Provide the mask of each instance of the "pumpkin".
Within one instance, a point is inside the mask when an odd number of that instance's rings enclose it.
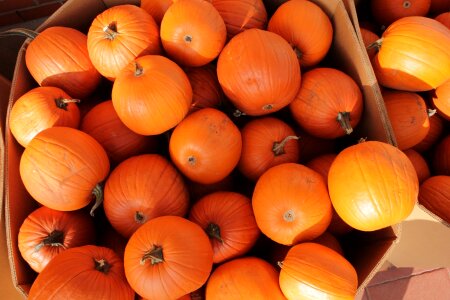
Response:
[[[299,145],[297,141],[299,138],[291,127],[282,121],[272,117],[264,117],[266,118],[255,119],[247,123],[241,130],[242,138],[242,152],[238,166],[239,170],[248,178],[255,181],[269,168],[279,164],[291,162],[293,163],[298,162],[299,149]]]
[[[343,256],[327,247],[316,243],[303,243],[292,247],[287,254],[286,257],[280,264],[281,269],[279,277],[279,283],[284,296],[288,299],[354,299],[358,285],[358,277],[355,269]]]
[[[435,17],[435,21],[436,20],[443,24],[448,28],[450,29],[450,11],[446,11],[448,12],[444,12],[439,15]]]
[[[214,66],[210,64],[202,67],[192,68],[186,68],[185,71],[191,85],[193,91],[193,95],[191,107],[189,113],[193,112],[203,108],[210,107],[216,108],[220,106],[224,100],[224,96],[222,90],[218,81],[217,76],[216,70]]]
[[[421,184],[419,192],[419,203],[443,220],[448,223],[450,223],[450,176],[439,175],[441,176],[433,176],[429,178]]]
[[[430,170],[426,161],[422,155],[416,151],[412,149],[408,149],[404,151],[404,152],[410,160],[414,167],[416,171],[418,178],[420,184],[424,181],[430,177]]]
[[[370,1],[372,15],[377,23],[381,25],[388,26],[393,22],[403,17],[412,16],[426,16],[430,8],[431,0],[372,0]]]
[[[198,224],[209,236],[213,251],[213,263],[219,263],[243,255],[255,244],[260,232],[257,226],[253,212],[250,199],[238,193],[232,192],[215,192],[204,197],[194,204],[190,210],[189,219],[193,222]]]
[[[223,20],[219,13],[209,1],[201,0],[178,0],[168,8],[162,20],[160,33],[163,46],[169,57],[181,65],[190,66],[199,66],[206,65],[217,57],[225,44],[227,31]]]
[[[23,147],[27,146],[34,136],[44,129],[55,126],[64,126],[77,128],[80,120],[80,113],[76,103],[80,100],[73,99],[62,90],[55,87],[38,87],[29,91],[19,98],[12,106],[9,116],[9,127],[12,134]]]
[[[402,221],[412,212],[417,198],[419,185],[416,172],[411,162],[403,152],[394,146],[379,141],[367,141],[348,147],[338,154],[329,170],[328,183],[329,194],[334,208],[342,220],[354,228],[363,231],[373,231],[393,225]]]
[[[112,81],[119,76],[124,68],[138,57],[155,54],[159,54],[161,51],[158,26],[150,14],[141,8],[133,5],[118,5],[107,9],[97,16],[92,23],[89,29],[87,37],[87,45],[90,59],[99,72],[105,77]]]
[[[87,134],[79,130],[67,127],[52,127],[42,131],[33,138],[21,156],[19,170],[22,181],[26,189],[33,198],[43,205],[56,210],[67,211],[76,210],[87,206],[94,197],[96,202],[91,210],[91,214],[103,201],[101,184],[109,172],[109,162],[106,152],[96,140]]]
[[[1,33],[0,36],[15,35],[24,35],[32,40],[27,46],[25,56],[25,60],[28,70],[37,83],[41,86],[48,86],[57,87],[63,90],[72,97],[81,99],[90,95],[96,88],[100,81],[101,77],[90,60],[87,48],[87,39],[86,35],[75,29],[57,26],[47,28],[39,33],[25,29],[13,29]]]
[[[125,278],[123,263],[121,259],[110,249],[102,247],[88,245],[69,249],[56,256],[38,276],[31,286],[28,299],[39,300],[68,299],[72,299],[76,298],[89,300],[100,299],[123,300],[134,300],[135,294]]]
[[[450,10],[450,4],[448,0],[431,0],[430,10],[429,11],[434,14],[443,12],[448,11]]]
[[[240,131],[224,113],[214,108],[205,108],[191,114],[181,122],[173,131],[169,143],[169,151],[171,159],[177,168],[187,177],[191,180],[204,184],[210,184],[218,182],[228,176],[238,163],[241,154],[242,144]]]
[[[18,248],[23,258],[35,272],[40,273],[54,257],[67,249],[94,243],[95,239],[95,233],[94,224],[91,217],[82,211],[68,212],[57,211],[43,206],[30,213],[21,225],[18,236]]]
[[[450,79],[446,83],[440,86],[435,90],[433,91],[432,96],[432,104],[436,109],[438,114],[447,120],[450,121]]]
[[[295,121],[307,132],[312,135],[322,138],[332,139],[353,133],[353,128],[358,124],[361,117],[363,106],[362,94],[358,86],[351,77],[336,69],[328,68],[316,68],[303,74],[302,81],[302,85],[298,94],[289,107]]]
[[[450,31],[442,24],[435,20],[418,16],[413,17],[405,17],[394,22],[383,33],[381,39],[377,42],[379,46],[379,51],[372,61],[375,74],[380,84],[389,88],[406,91],[425,91],[434,89],[443,84],[450,78],[450,39]]]
[[[286,163],[271,168],[261,175],[256,184],[252,199],[252,203],[256,221],[262,233],[279,244],[290,245],[305,241],[311,240],[321,235],[326,229],[330,223],[332,211],[331,204],[327,189],[326,184],[320,174],[302,165],[293,163]]]
[[[150,55],[138,58],[124,69],[114,83],[112,91],[112,100],[114,108],[119,118],[126,126],[137,134],[146,135],[155,135],[160,134],[176,126],[187,114],[191,105],[192,99],[192,89],[186,75],[180,67],[170,60],[162,56]]]
[[[450,176],[450,135],[448,135],[442,139],[437,145],[435,149],[433,154],[432,161],[434,172],[435,174],[440,175],[445,175]]]
[[[150,14],[158,25],[159,26],[165,13],[167,10],[176,0],[141,0],[140,7]]]
[[[428,133],[422,141],[418,144],[413,147],[413,149],[421,153],[422,153],[430,149],[440,138],[443,132],[444,126],[444,120],[436,114],[429,117],[430,128]]]
[[[226,26],[228,39],[230,39],[242,31],[252,28],[265,29],[267,21],[267,13],[264,4],[262,0],[243,0],[239,1],[229,0],[212,0],[211,2],[223,19]]]
[[[145,154],[129,158],[121,163],[112,171],[105,184],[104,199],[104,205],[105,213],[109,221],[116,231],[128,238],[143,224],[156,217],[166,215],[175,215],[182,216],[186,214],[189,202],[188,192],[181,176],[168,160],[157,154]]]
[[[238,109],[245,114],[255,116],[267,114],[277,111],[288,105],[296,96],[300,87],[301,74],[296,55],[287,41],[278,35],[274,33],[257,29],[248,29],[232,38],[224,48],[219,57],[217,65],[218,79],[225,94]]]
[[[426,136],[429,130],[429,120],[427,108],[425,102],[422,97],[415,93],[399,91],[391,91],[385,90],[382,94],[384,99],[386,110],[388,114],[399,149],[404,150],[413,147],[422,141]]]
[[[139,295],[149,299],[176,299],[200,288],[207,280],[211,272],[213,261],[213,252],[207,235],[199,225],[178,216],[163,216],[152,219],[136,230],[129,240],[125,250],[124,266],[127,279],[131,286]]]
[[[331,45],[333,37],[333,26],[327,14],[316,4],[311,1],[297,0],[292,0],[284,3],[278,8],[270,19],[268,26],[268,30],[280,35],[292,45],[302,67],[310,67],[318,64],[326,55]]]
[[[369,46],[374,45],[372,44],[378,40],[379,40],[379,36],[377,35],[373,32],[369,30],[364,28],[360,28],[361,35],[363,42],[368,54],[370,60],[372,60],[375,55],[377,51],[378,50],[374,47],[369,48]]]
[[[297,127],[294,128],[297,136],[302,137],[298,140],[299,144],[299,158],[301,163],[306,163],[318,156],[326,154],[331,152],[335,152],[336,146],[336,139],[324,139],[313,136],[304,131]]]
[[[98,245],[101,246],[111,249],[123,260],[124,256],[125,248],[128,241],[129,240],[118,233],[118,232],[113,229],[110,225],[105,222],[105,227],[101,232],[98,237]]]
[[[237,187],[236,181],[232,173],[223,179],[218,182],[211,184],[202,184],[194,181],[188,180],[186,184],[189,192],[191,203],[195,203],[203,197],[209,194],[220,191],[231,191],[236,190],[236,185]]]
[[[100,103],[92,108],[84,117],[81,123],[81,130],[93,137],[102,145],[112,162],[118,163],[132,156],[144,153],[150,151],[156,151],[157,145],[157,139],[154,137],[149,137],[137,134],[124,125],[114,109],[112,101],[108,100]]]
[[[267,299],[280,300],[285,299],[278,285],[278,274],[274,266],[259,258],[255,257],[242,257],[226,262],[217,267],[211,275],[206,286],[206,299],[216,300],[237,299]]]

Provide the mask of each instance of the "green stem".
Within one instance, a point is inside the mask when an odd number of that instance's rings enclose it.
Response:
[[[24,36],[33,40],[39,35],[39,33],[29,29],[23,28],[14,28],[16,29],[5,30],[7,31],[0,32],[0,37],[15,36]]]
[[[381,48],[382,44],[383,38],[381,38],[367,46],[366,49],[369,50],[373,48],[376,48],[378,50]]]
[[[153,249],[145,253],[142,257],[139,264],[144,265],[147,260],[149,260],[151,261],[151,265],[153,265],[164,262],[163,251],[162,247],[158,246],[154,246]]]
[[[207,230],[205,230],[209,237],[217,239],[219,242],[223,243],[223,240],[220,233],[220,228],[217,224],[211,223],[209,223],[206,229]]]
[[[103,200],[103,190],[101,185],[99,184],[97,184],[94,188],[92,192],[95,198],[95,203],[93,207],[91,208],[90,213],[91,216],[94,216],[94,211],[102,204]]]

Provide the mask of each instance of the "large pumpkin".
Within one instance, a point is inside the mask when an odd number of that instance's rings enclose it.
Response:
[[[435,145],[440,138],[442,134],[444,129],[444,125],[445,121],[442,118],[435,114],[430,117],[429,118],[430,128],[428,133],[425,137],[420,143],[413,147],[413,149],[417,151],[422,153],[429,150],[433,146]]]
[[[333,37],[333,27],[329,18],[323,10],[316,4],[311,1],[297,0],[291,0],[283,4],[278,8],[270,19],[268,26],[268,30],[277,34],[283,37],[293,46],[302,67],[310,67],[319,63],[326,55],[331,45]]]
[[[421,183],[430,177],[430,170],[427,163],[425,159],[421,154],[416,151],[412,149],[408,149],[403,152],[408,156],[416,171],[418,177],[419,183]]]
[[[305,241],[311,240],[321,235],[326,229],[330,223],[332,213],[330,200],[325,182],[320,174],[302,165],[293,163],[286,163],[271,168],[264,173],[257,181],[252,198],[252,203],[255,216],[258,226],[265,235],[276,242],[281,244],[290,245]]]
[[[431,0],[371,0],[370,2],[372,15],[377,23],[381,25],[388,26],[393,22],[403,17],[412,16],[426,16],[430,8]]]
[[[193,222],[201,226],[209,236],[213,251],[213,263],[220,263],[235,257],[243,255],[255,244],[260,232],[255,220],[251,204],[251,200],[240,194],[233,192],[215,192],[204,197],[194,204],[190,211],[189,219]]]
[[[433,167],[435,174],[441,175],[445,175],[450,176],[450,134],[449,134],[440,141],[437,145],[434,151],[432,161]]]
[[[295,121],[306,131],[310,134],[318,137],[331,139],[343,136],[352,133],[354,127],[358,124],[361,117],[363,106],[362,94],[358,86],[351,77],[336,69],[328,68],[317,68],[303,74],[301,87],[299,93],[289,107]]]
[[[58,211],[42,206],[34,211],[25,219],[20,228],[18,236],[18,247],[21,254],[24,259],[35,272],[40,273],[54,257],[67,249],[95,243],[95,230],[93,221],[91,217],[83,211],[65,212]]]
[[[440,86],[435,90],[432,93],[432,104],[436,109],[438,114],[447,120],[450,121],[450,78],[447,82]]]
[[[192,89],[188,78],[181,68],[173,62],[165,57],[153,55],[138,58],[124,69],[114,83],[112,91],[112,97],[113,105],[120,119],[128,128],[137,133],[143,135],[156,135],[164,132],[176,126],[187,114],[191,105],[192,99]]]
[[[372,63],[376,76],[380,84],[386,87],[406,91],[425,91],[434,89],[443,84],[450,78],[450,39],[450,31],[442,24],[435,20],[424,17],[415,16],[417,17],[405,17],[394,22],[385,30],[381,38],[378,42],[380,48],[378,54],[373,58]]]
[[[294,163],[298,162],[299,156],[299,145],[297,140],[299,139],[292,128],[281,120],[271,117],[255,119],[247,123],[241,130],[242,138],[242,152],[238,166],[239,170],[247,177],[255,181],[269,168],[279,164],[291,162]]]
[[[160,155],[156,154],[145,154],[129,158],[121,163],[112,171],[105,184],[104,199],[104,207],[107,218],[116,231],[128,238],[143,224],[156,217],[166,215],[174,215],[183,216],[186,214],[189,202],[188,192],[181,176],[176,170],[170,162]]]
[[[246,299],[263,299],[280,300],[285,299],[278,285],[278,274],[276,268],[260,258],[254,257],[245,257],[232,260],[221,265],[215,269],[207,283],[206,290],[206,299],[211,300]]]
[[[228,176],[238,163],[241,154],[242,144],[240,131],[224,113],[216,109],[210,108],[205,108],[191,114],[178,125],[174,130],[170,138],[169,147],[170,156],[173,162],[182,173],[191,180],[205,184],[210,184],[218,182]]]
[[[12,106],[9,116],[9,127],[13,135],[22,146],[26,147],[33,137],[41,131],[47,128],[55,126],[64,126],[77,128],[80,120],[80,113],[76,103],[80,100],[73,99],[62,90],[55,87],[39,87],[29,91],[19,98]]]
[[[89,28],[87,44],[90,58],[97,69],[104,77],[113,80],[120,75],[122,70],[136,58],[144,55],[159,54],[160,50],[159,29],[153,18],[145,10],[133,5],[121,5],[114,6],[104,11],[96,17]]]
[[[44,205],[55,210],[68,211],[76,210],[87,206],[95,196],[96,202],[90,213],[103,201],[101,184],[109,172],[109,160],[105,151],[96,140],[84,132],[68,127],[53,127],[42,131],[28,144],[20,159],[20,175],[26,189],[35,200]]]
[[[299,64],[295,53],[287,41],[278,35],[274,33],[257,29],[249,29],[233,37],[224,48],[219,57],[217,67],[218,79],[226,95],[237,108],[242,112],[249,115],[263,115],[278,111],[293,101],[299,90],[301,77]]]
[[[32,285],[29,294],[28,299],[39,300],[76,299],[96,300],[100,299],[121,300],[134,300],[135,294],[128,283],[125,276],[123,262],[111,249],[90,245],[69,249],[56,256],[38,276]]]
[[[348,147],[338,154],[330,169],[328,177],[328,189],[333,206],[341,218],[349,225],[359,230],[366,231],[373,231],[393,225],[402,221],[411,213],[417,199],[419,185],[416,171],[408,158],[402,151],[395,147],[385,143],[374,141],[369,141]]]
[[[439,175],[441,176],[434,176],[429,178],[420,186],[419,195],[419,203],[425,207],[430,211],[450,224],[450,176]]]
[[[201,227],[190,221],[177,216],[163,216],[151,220],[142,226],[131,236],[125,250],[124,264],[126,277],[133,289],[140,295],[149,299],[175,299],[183,296],[201,287],[209,277],[213,262],[213,252],[208,237]]]
[[[292,247],[287,254],[284,260],[280,264],[281,269],[279,277],[279,281],[280,287],[285,297],[290,300],[311,299],[328,299],[333,300],[354,299],[358,285],[358,277],[355,269],[343,256],[327,247],[316,243],[303,243]]]
[[[161,38],[162,44],[169,57],[181,65],[190,66],[200,66],[205,65],[215,59],[219,54],[225,44],[227,31],[225,24],[219,13],[209,1],[201,0],[178,0],[169,7],[164,15],[161,24]]]
[[[385,105],[396,139],[399,149],[404,150],[413,147],[422,141],[428,133],[429,129],[429,119],[426,104],[422,97],[416,93],[399,91],[392,91],[384,90],[383,95]]]

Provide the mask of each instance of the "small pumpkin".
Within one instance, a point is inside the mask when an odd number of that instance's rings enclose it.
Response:
[[[87,134],[79,130],[67,127],[52,127],[42,131],[33,138],[23,153],[20,159],[20,176],[26,189],[33,198],[43,205],[56,210],[67,211],[77,210],[86,206],[95,198],[96,202],[91,210],[91,214],[101,203],[103,199],[101,184],[109,172],[109,160],[105,151],[97,141]]]
[[[297,141],[299,138],[291,127],[279,119],[271,117],[264,117],[266,118],[255,119],[249,122],[241,129],[242,141],[242,151],[238,166],[238,169],[248,178],[255,181],[269,168],[279,164],[291,162],[294,163],[298,162],[299,157],[299,146]]]
[[[160,25],[163,17],[168,8],[176,1],[170,0],[141,0],[141,2],[140,7],[143,9],[153,17],[158,26]]]
[[[244,31],[232,38],[224,48],[219,57],[217,65],[218,79],[225,94],[240,111],[248,115],[256,116],[268,114],[279,110],[288,105],[296,96],[300,87],[301,75],[296,55],[287,41],[275,33],[253,28]]]
[[[27,299],[40,300],[73,299],[75,297],[90,300],[99,299],[122,300],[134,300],[135,294],[128,283],[125,276],[123,262],[112,249],[101,247],[89,245],[69,249],[56,256],[38,276],[32,285]]]
[[[191,114],[182,121],[173,131],[169,143],[169,150],[170,156],[174,164],[185,176],[194,181],[205,184],[210,184],[218,182],[228,176],[238,163],[241,154],[242,144],[240,131],[224,113],[214,108],[205,108]]]
[[[418,177],[419,183],[420,184],[424,181],[430,177],[430,170],[426,161],[422,155],[416,151],[412,149],[408,149],[403,152],[405,153],[412,163],[416,171]]]
[[[353,129],[359,122],[361,117],[363,106],[362,94],[358,86],[351,77],[336,69],[328,68],[316,68],[303,74],[302,79],[302,84],[299,93],[289,107],[295,121],[306,131],[310,134],[322,138],[332,139],[353,133]]]
[[[328,177],[328,185],[329,193],[333,206],[344,222],[361,231],[372,231],[387,227],[400,222],[406,218],[412,211],[417,199],[419,185],[416,171],[407,156],[399,149],[386,143],[375,141],[367,141],[349,147],[340,152],[331,166]]]
[[[450,29],[450,11],[446,11],[448,12],[444,12],[435,17],[435,21],[436,20],[443,24],[448,28]],[[450,3],[449,6],[450,8]]]
[[[44,269],[53,258],[67,249],[95,243],[95,230],[92,218],[83,211],[66,212],[58,211],[42,206],[31,213],[24,221],[19,229],[18,240],[18,247],[21,254],[24,259],[35,272],[39,273]]]
[[[125,250],[124,264],[126,277],[132,288],[141,296],[150,299],[176,299],[200,288],[207,280],[211,272],[213,261],[213,252],[207,235],[199,225],[178,216],[163,216],[152,219],[143,225],[131,236]]]
[[[450,121],[450,78],[447,82],[440,86],[435,90],[432,93],[432,99],[431,99],[433,107],[436,108],[438,114],[445,119],[449,121]]]
[[[181,65],[190,66],[202,66],[207,64],[213,60],[218,56],[225,44],[227,31],[223,20],[219,13],[209,1],[201,0],[178,0],[169,7],[164,15],[161,24],[161,38],[162,44],[169,57]]]
[[[435,145],[440,138],[442,134],[444,129],[444,125],[445,121],[442,118],[435,114],[430,117],[429,118],[430,128],[428,133],[422,141],[418,144],[413,147],[413,149],[421,153],[427,151],[432,148],[431,147]]]
[[[450,224],[450,176],[440,175],[438,176],[433,176],[429,178],[421,184],[419,192],[419,203],[436,215],[441,218],[446,222]]]
[[[159,54],[161,51],[158,26],[151,15],[150,15],[143,9],[134,5],[122,5],[114,6],[105,10],[96,17],[90,26],[87,37],[87,45],[90,59],[99,72],[105,77],[113,81],[117,78],[123,69],[137,58],[146,55],[150,55]]]
[[[292,0],[284,3],[278,8],[270,19],[268,26],[268,30],[280,35],[292,45],[302,67],[310,67],[318,64],[326,55],[331,45],[333,37],[333,26],[328,16],[318,5],[311,1],[297,0]]]
[[[426,16],[430,8],[431,0],[372,0],[370,1],[372,15],[377,23],[381,25],[388,26],[393,22],[403,17],[412,16]]]
[[[450,176],[450,135],[447,135],[438,143],[433,153],[432,162],[434,173],[438,175],[445,175]]]
[[[175,215],[182,216],[186,214],[188,208],[189,200],[188,192],[181,176],[170,162],[160,155],[156,154],[145,154],[137,156],[131,157],[122,162],[112,171],[105,184],[104,199],[104,205],[105,213],[109,221],[116,231],[128,239],[141,225],[156,217],[166,215]]]
[[[23,147],[27,146],[34,136],[44,129],[55,126],[62,126],[78,128],[80,120],[80,112],[76,103],[80,101],[72,98],[59,88],[53,87],[38,87],[29,91],[19,98],[13,105],[9,114],[9,127],[13,135],[16,139]]]
[[[305,241],[311,240],[321,235],[326,229],[330,223],[332,213],[331,204],[327,189],[326,184],[320,174],[302,165],[293,163],[287,163],[274,166],[261,175],[256,184],[252,198],[252,203],[256,221],[262,233],[279,244],[290,245]]]
[[[343,256],[327,247],[316,243],[303,243],[292,247],[287,254],[285,259],[279,264],[281,268],[279,279],[279,284],[284,296],[288,299],[354,299],[358,285],[358,277],[355,269]]]

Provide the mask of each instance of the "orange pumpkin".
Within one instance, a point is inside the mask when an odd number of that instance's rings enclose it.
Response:
[[[450,29],[450,11],[449,11],[442,13],[434,18],[436,20],[443,24],[448,28]],[[450,7],[450,4],[449,5]]]
[[[369,30],[364,28],[360,28],[360,30],[364,45],[366,49],[370,60],[372,60],[375,55],[377,51],[376,47],[368,47],[374,44],[373,43],[379,40],[379,36]]]
[[[313,136],[309,134],[297,127],[296,126],[295,131],[297,136],[301,137],[298,142],[299,142],[299,152],[300,150],[299,156],[300,162],[304,164],[316,157],[322,155],[332,152],[336,151],[336,139],[323,139]]]
[[[383,93],[386,109],[394,132],[399,149],[404,150],[413,147],[422,141],[426,136],[429,130],[429,119],[426,104],[422,97],[415,93],[398,91],[391,91],[385,90]]]
[[[412,149],[408,149],[403,152],[408,156],[416,171],[418,178],[420,184],[424,181],[430,177],[430,170],[426,161],[421,154],[420,154],[416,151]]]
[[[413,149],[421,153],[422,153],[429,150],[433,146],[434,146],[441,136],[443,132],[444,127],[444,123],[445,121],[437,115],[436,114],[429,117],[430,128],[428,133],[425,137],[420,143],[413,147]]]
[[[440,86],[435,90],[433,91],[432,98],[432,104],[434,108],[436,108],[438,114],[447,120],[450,121],[450,79],[446,83]]]
[[[412,16],[426,16],[430,8],[431,0],[372,0],[370,1],[372,15],[377,23],[381,25],[388,26],[393,22],[403,17]]]
[[[434,172],[435,174],[440,175],[445,175],[450,176],[450,135],[448,135],[442,139],[437,145],[434,151],[432,161]]]
[[[241,152],[242,144],[240,131],[226,115],[220,111],[212,108],[205,108],[191,114],[180,123],[174,130],[170,138],[169,147],[170,156],[174,164],[185,176],[194,181],[205,184],[210,184],[218,182],[228,176],[238,163]]]
[[[121,163],[115,168],[106,181],[104,195],[104,207],[105,213],[109,221],[116,231],[128,238],[143,224],[156,217],[166,215],[171,215],[184,216],[187,212],[189,201],[188,192],[181,176],[171,164],[163,157],[157,154],[145,154],[129,158]]]
[[[329,194],[334,208],[341,218],[352,227],[364,231],[372,231],[387,227],[402,221],[411,213],[417,199],[419,185],[417,175],[413,165],[406,155],[396,147],[385,143],[374,141],[369,141],[348,147],[338,154],[330,169],[328,177],[328,184]]]
[[[292,0],[284,3],[278,8],[270,19],[268,26],[268,30],[278,34],[287,40],[293,47],[302,67],[310,67],[319,63],[326,55],[331,45],[333,37],[333,27],[329,18],[323,10],[316,4],[311,1],[297,0]]]
[[[141,0],[141,2],[140,7],[150,14],[158,25],[159,26],[165,13],[167,10],[176,0]]]
[[[290,245],[304,241],[311,240],[321,235],[326,229],[330,223],[332,213],[330,200],[325,182],[320,174],[302,165],[293,163],[286,163],[271,168],[264,173],[257,181],[252,198],[252,203],[256,221],[262,233],[279,244]]]
[[[356,271],[352,265],[340,254],[329,248],[316,243],[303,243],[292,247],[287,254],[285,259],[280,264],[281,269],[279,277],[280,288],[287,299],[328,299],[332,300],[345,299],[354,299],[358,285],[358,279]]]
[[[299,65],[295,54],[288,42],[278,35],[274,33],[257,29],[249,29],[233,37],[224,48],[219,57],[217,67],[218,79],[226,95],[237,108],[243,113],[254,116],[268,114],[279,110],[288,105],[296,96],[300,87],[301,74]]]
[[[420,187],[418,199],[420,204],[436,215],[441,218],[446,222],[450,224],[450,176],[439,175],[441,176],[433,176],[424,181]]]
[[[280,300],[285,299],[278,284],[278,273],[274,266],[259,258],[255,257],[245,257],[232,260],[217,267],[211,275],[207,283],[206,290],[206,299],[222,300],[235,299],[263,299]]]
[[[93,64],[102,75],[110,80],[114,80],[120,75],[122,70],[129,64],[138,57],[146,55],[157,54],[161,52],[158,26],[152,17],[145,10],[133,5],[118,5],[107,9],[96,17],[89,28],[87,44],[90,58]]]
[[[55,210],[68,211],[76,210],[87,206],[91,201],[94,194],[96,202],[91,211],[91,215],[103,199],[101,184],[109,172],[109,162],[106,152],[96,140],[84,132],[68,127],[52,127],[42,131],[33,138],[23,153],[20,160],[20,175],[26,189],[33,198],[40,203]]]
[[[142,226],[131,236],[125,250],[124,264],[126,277],[132,288],[141,296],[150,299],[176,299],[200,288],[207,280],[211,272],[213,261],[213,252],[208,237],[201,227],[190,221],[177,216],[162,216],[149,221]]]
[[[23,147],[27,147],[28,143],[42,130],[55,126],[61,126],[77,128],[80,120],[80,112],[76,104],[80,100],[73,99],[62,90],[55,87],[39,87],[29,91],[19,98],[12,106],[9,116],[9,127],[12,134]]]
[[[417,17],[405,17],[394,22],[385,30],[381,38],[378,42],[380,48],[378,54],[373,58],[372,63],[376,76],[380,84],[386,87],[406,91],[425,91],[434,89],[443,84],[450,78],[450,39],[450,31],[442,24],[435,20],[423,17],[415,16]]]
[[[431,0],[430,13],[434,14],[439,13],[445,12],[450,10],[450,2],[447,0]]]
[[[279,164],[291,162],[293,163],[298,162],[299,146],[297,140],[300,138],[296,136],[294,131],[287,124],[280,120],[272,117],[255,119],[247,123],[241,130],[242,138],[242,151],[238,167],[242,174],[251,180],[255,181],[269,168]]]
[[[170,60],[161,56],[150,55],[138,58],[124,69],[114,83],[112,91],[112,99],[114,108],[121,121],[130,129],[138,134],[145,135],[156,135],[164,132],[176,126],[187,114],[191,105],[192,99],[192,88],[186,75],[180,67]]]
[[[231,174],[227,176],[223,179],[218,182],[211,184],[202,184],[191,180],[187,180],[186,184],[188,188],[190,197],[191,204],[195,203],[203,197],[209,194],[220,191],[236,191],[236,184],[235,179],[232,172]]]
[[[227,31],[223,20],[219,13],[210,2],[203,0],[178,0],[169,7],[163,17],[160,30],[162,43],[165,50],[170,58],[182,65],[189,66],[200,66],[208,64],[218,56],[225,44]]]
[[[336,69],[328,68],[317,68],[303,74],[302,81],[302,85],[298,94],[289,107],[295,121],[306,131],[310,134],[318,137],[331,139],[343,136],[352,133],[354,127],[358,124],[361,117],[363,106],[362,94],[358,86],[351,77]]]

